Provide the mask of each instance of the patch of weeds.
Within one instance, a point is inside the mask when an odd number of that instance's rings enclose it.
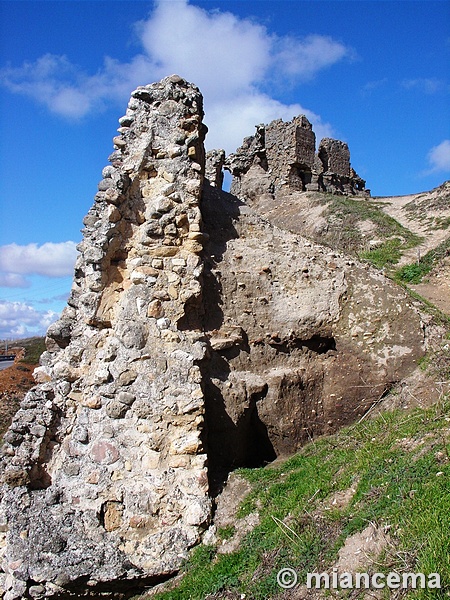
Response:
[[[407,265],[397,270],[393,278],[398,282],[414,284],[418,284],[422,282],[423,277],[429,273],[441,260],[450,255],[450,238],[449,238],[422,257],[419,263]]]
[[[446,327],[450,327],[450,316],[446,314],[434,305],[434,304],[401,281],[397,281],[408,293],[413,299],[421,303],[421,309],[425,312],[431,315],[437,323]]]
[[[422,262],[423,263],[415,263],[403,266],[395,273],[395,279],[399,279],[403,282],[413,284],[417,284],[421,283],[423,277],[431,271],[431,266],[426,264]]]
[[[450,381],[450,342],[445,340],[431,350],[429,350],[425,356],[419,361],[419,366],[422,370],[427,372],[436,379],[442,381]]]
[[[223,527],[218,529],[217,534],[218,537],[222,540],[226,540],[230,539],[234,536],[235,532],[235,527],[232,525],[227,525],[229,526]]]
[[[432,358],[430,352],[419,359],[417,364],[420,369],[424,372],[426,372],[429,367],[431,363]]]
[[[366,241],[360,227],[362,222],[368,221],[372,223],[373,236],[385,241],[382,246],[389,245],[383,250],[390,253],[388,259],[395,263],[403,250],[413,247],[421,242],[421,238],[402,225],[392,217],[383,211],[383,203],[365,199],[357,199],[341,196],[335,196],[325,195],[321,202],[327,204],[327,210],[325,215],[328,219],[328,231],[327,236],[328,242],[332,247],[357,254],[363,251]],[[395,257],[393,253],[392,242],[393,238],[398,239]],[[372,260],[371,250],[367,260]],[[379,262],[379,258],[373,259]],[[386,264],[386,260],[382,265]]]
[[[25,340],[20,340],[20,344],[25,348],[25,353],[24,357],[21,361],[21,363],[34,365],[39,363],[40,355],[46,350],[44,338],[30,338]]]
[[[407,248],[400,238],[394,238],[385,241],[383,244],[371,250],[365,251],[359,254],[360,258],[369,262],[380,269],[397,263],[401,259],[402,251]]]
[[[433,229],[440,229],[445,230],[449,228],[450,226],[450,217],[435,217],[434,222]]]

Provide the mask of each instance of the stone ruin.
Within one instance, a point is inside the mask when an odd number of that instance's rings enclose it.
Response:
[[[365,188],[365,181],[359,177],[350,165],[350,153],[346,143],[329,138],[322,139],[316,154],[316,139],[311,124],[305,116],[301,115],[286,123],[279,119],[272,122],[268,125],[258,125],[255,136],[246,138],[242,146],[224,161],[225,168],[233,174],[234,180],[231,191],[239,195],[241,189],[240,182],[252,167],[262,169],[266,175],[272,192],[284,187],[297,191],[313,191],[337,194],[369,197],[371,192]]]
[[[4,439],[0,513],[1,583],[5,600],[32,598],[128,597],[175,574],[191,548],[199,543],[213,520],[213,494],[217,486],[235,466],[259,466],[281,454],[293,452],[314,435],[329,432],[361,415],[411,369],[423,351],[423,324],[417,311],[406,302],[404,292],[372,270],[301,237],[275,227],[252,212],[241,198],[221,191],[222,164],[234,172],[236,189],[242,173],[259,168],[262,192],[266,185],[310,186],[315,176],[320,185],[356,189],[345,144],[325,139],[318,150],[324,170],[319,173],[313,148],[314,134],[304,117],[259,128],[237,153],[226,159],[222,150],[205,154],[202,97],[198,89],[176,75],[134,91],[114,141],[115,149],[102,173],[94,203],[86,216],[70,297],[60,319],[48,329],[45,352],[35,375],[39,384],[27,394]],[[290,140],[286,154],[279,151]]]

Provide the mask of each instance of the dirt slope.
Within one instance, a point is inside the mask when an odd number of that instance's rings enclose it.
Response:
[[[413,262],[435,248],[450,236],[450,182],[446,182],[442,185],[430,191],[412,195],[376,199],[383,203],[383,210],[409,230],[423,238],[422,242],[417,246],[405,252],[399,262],[399,266]]]

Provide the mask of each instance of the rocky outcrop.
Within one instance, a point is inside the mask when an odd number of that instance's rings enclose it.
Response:
[[[85,227],[71,295],[60,320],[47,331],[47,350],[36,373],[39,385],[28,393],[12,423],[4,445],[1,522],[5,599],[79,597],[107,592],[112,596],[133,581],[133,592],[175,574],[190,548],[199,542],[212,517],[211,494],[227,472],[237,466],[257,466],[296,449],[310,437],[333,430],[363,414],[412,368],[423,351],[423,323],[401,290],[374,271],[324,247],[275,226],[255,213],[245,201],[251,194],[272,194],[279,186],[307,184],[304,174],[317,172],[317,158],[311,150],[314,133],[304,117],[261,127],[226,164],[235,176],[233,195],[221,191],[223,152],[205,155],[202,98],[198,89],[175,75],[133,92],[95,200],[84,221]],[[352,178],[344,145],[323,142],[322,158],[337,178]],[[286,156],[280,155],[281,144],[289,146]]]
[[[346,143],[326,137],[320,142],[318,152],[315,152],[316,140],[311,124],[305,116],[301,115],[286,123],[279,119],[272,122],[268,125],[258,125],[254,136],[245,139],[243,145],[226,159],[225,166],[234,176],[231,192],[239,196],[249,199],[262,193],[275,195],[278,191],[289,189],[297,191],[315,191],[346,195],[369,196],[371,191],[365,189],[365,181],[361,179],[350,166],[350,153]]]
[[[359,264],[351,258],[272,225],[235,197],[205,186],[202,203],[203,223],[209,238],[206,249],[203,297],[208,309],[205,319],[205,327],[211,346],[209,358],[201,366],[204,380],[209,466],[219,476],[235,467],[263,465],[278,456],[293,453],[307,441],[320,434],[329,433],[359,418],[413,368],[423,351],[423,322],[402,289],[371,268]]]

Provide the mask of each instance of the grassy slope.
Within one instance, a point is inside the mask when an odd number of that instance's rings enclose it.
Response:
[[[325,216],[328,224],[326,237],[324,241],[334,249],[338,249],[347,253],[352,253],[380,268],[396,264],[404,251],[417,245],[421,242],[421,238],[402,225],[383,210],[383,204],[374,200],[352,198],[343,196],[323,195],[318,202],[326,204]],[[372,230],[371,237],[379,240],[377,247],[372,249],[365,248],[367,241],[361,230],[361,225],[364,221],[370,223]]]
[[[298,572],[300,582],[305,581],[307,572],[330,570],[346,537],[373,523],[388,529],[392,543],[374,570],[381,572],[437,572],[441,574],[442,590],[408,591],[408,598],[426,599],[450,597],[450,399],[443,397],[440,402],[427,410],[417,409],[409,413],[399,410],[386,413],[348,428],[331,437],[325,437],[307,445],[303,450],[280,465],[239,472],[252,483],[253,490],[241,505],[239,518],[256,510],[260,516],[260,524],[244,538],[239,550],[229,555],[218,555],[214,546],[201,546],[194,551],[184,570],[185,575],[177,588],[151,597],[160,600],[202,600],[209,594],[235,592],[253,600],[275,598],[281,591],[276,582],[276,574],[281,567],[292,567]],[[336,492],[353,487],[356,491],[349,505],[341,509],[323,510],[324,502]]]
[[[423,277],[427,275],[436,265],[446,257],[450,255],[450,238],[449,238],[427,253],[421,260],[419,264],[417,263],[406,265],[396,271],[395,275],[395,279],[401,283],[418,284],[422,282]]]
[[[45,337],[33,337],[17,341],[17,345],[21,346],[25,348],[25,353],[24,357],[21,362],[32,365],[36,365],[39,363],[39,359],[41,355],[45,350]]]

